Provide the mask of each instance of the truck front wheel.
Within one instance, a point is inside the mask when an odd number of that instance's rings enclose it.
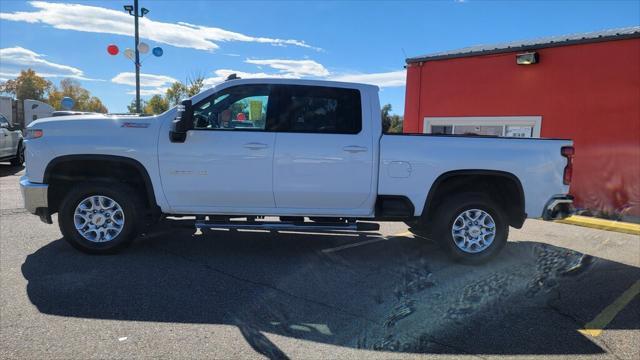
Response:
[[[447,200],[437,209],[434,224],[434,240],[440,243],[453,259],[464,263],[477,264],[485,262],[497,255],[506,244],[509,229],[504,212],[493,200],[484,194],[476,193],[465,193],[454,196]]]
[[[103,254],[114,253],[129,245],[137,235],[143,211],[141,200],[128,186],[120,184],[82,183],[75,187],[66,194],[60,206],[58,219],[60,228],[65,240],[78,250],[93,254]]]

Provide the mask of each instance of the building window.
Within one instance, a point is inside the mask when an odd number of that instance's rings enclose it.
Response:
[[[535,138],[540,137],[542,118],[541,116],[498,116],[494,117],[424,117],[424,123],[423,132],[427,133],[445,135],[471,135],[490,136],[513,137],[522,137]]]
[[[448,135],[453,134],[453,126],[433,125],[432,124],[430,133],[435,134]]]

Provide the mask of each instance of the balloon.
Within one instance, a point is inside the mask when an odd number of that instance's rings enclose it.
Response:
[[[123,51],[124,56],[131,60],[133,60],[135,56],[135,54],[133,50],[130,48],[128,48]]]
[[[157,57],[161,57],[163,54],[163,49],[160,47],[154,47],[152,51],[153,55]]]
[[[108,54],[113,55],[111,56],[116,55],[119,53],[119,47],[113,44],[109,44],[111,45],[108,45],[107,50]]]
[[[137,48],[140,53],[145,54],[149,51],[149,45],[143,42],[139,42]]]
[[[69,110],[74,106],[75,102],[71,97],[64,97],[61,101],[61,105],[63,109],[68,110]]]

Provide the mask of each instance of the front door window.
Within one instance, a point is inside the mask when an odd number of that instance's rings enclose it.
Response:
[[[194,116],[194,129],[229,130],[239,129],[240,130],[265,130],[267,109],[269,98],[270,87],[266,85],[251,85],[247,86],[239,86],[225,89],[195,105]]]

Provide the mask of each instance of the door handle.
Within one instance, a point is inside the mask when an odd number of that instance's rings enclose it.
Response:
[[[255,142],[250,142],[252,143],[248,143],[244,144],[244,148],[246,148],[252,150],[258,150],[267,148],[268,146],[267,144]]]
[[[368,150],[366,147],[351,145],[349,146],[344,146],[343,149],[344,151],[352,153],[365,152]]]

